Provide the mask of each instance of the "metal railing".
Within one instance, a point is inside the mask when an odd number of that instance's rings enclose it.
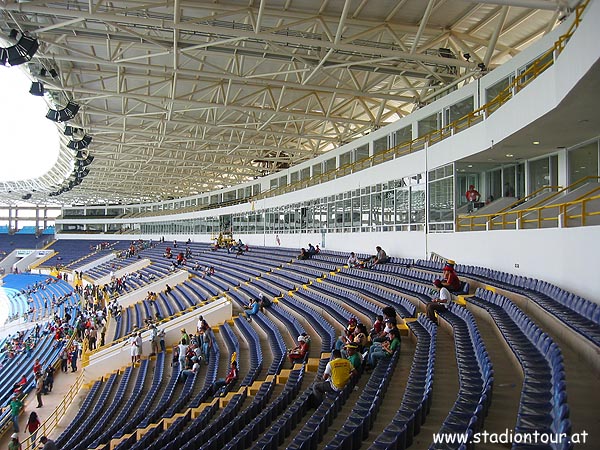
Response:
[[[480,229],[492,230],[497,229],[521,229],[533,224],[533,228],[541,228],[551,222],[551,226],[564,228],[578,226],[585,226],[591,217],[600,216],[600,208],[589,208],[589,202],[600,199],[600,185],[576,200],[550,205],[545,205],[522,209],[517,211],[509,211],[463,217],[457,219],[456,231],[476,231]]]

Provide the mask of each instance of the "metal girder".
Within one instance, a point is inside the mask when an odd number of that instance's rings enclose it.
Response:
[[[142,198],[178,197],[251,180],[264,169],[258,161],[277,167],[298,164],[365,133],[381,127],[412,110],[415,104],[472,79],[478,62],[503,61],[555,25],[558,9],[569,8],[567,0],[452,0],[400,0],[392,3],[375,0],[310,0],[278,2],[265,0],[173,1],[156,0],[128,1],[59,0],[55,1],[0,2],[0,32],[7,33],[11,27],[34,34],[42,43],[28,70],[35,79],[41,67],[57,69],[59,77],[43,79],[45,87],[58,99],[74,99],[82,108],[71,124],[95,137],[89,151],[96,156],[89,175],[73,191],[45,200],[53,202],[137,201]],[[19,190],[34,187],[39,192],[52,192],[72,175],[73,152],[66,149],[67,139],[63,139],[59,160],[53,171],[35,180],[0,184],[0,189],[10,202],[21,197]],[[460,52],[471,54],[470,62],[461,57]],[[446,50],[446,46],[457,57],[448,59]]]

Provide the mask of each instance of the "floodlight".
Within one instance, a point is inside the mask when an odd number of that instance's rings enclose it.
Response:
[[[81,140],[73,140],[68,143],[67,147],[74,150],[82,150],[88,147],[91,142],[92,142],[92,138],[91,136],[86,134]],[[88,156],[81,157],[77,156],[77,159],[84,159]],[[78,151],[78,155],[82,154]]]
[[[44,87],[43,83],[38,81],[33,81],[31,87],[29,91],[30,93],[31,94],[35,96],[43,96],[44,94]]]
[[[46,117],[51,120],[55,122],[65,122],[72,119],[76,115],[80,108],[78,104],[70,100],[66,106],[66,107],[60,110],[55,110],[51,109],[47,112]]]
[[[31,60],[37,51],[39,43],[36,39],[26,35],[22,35],[16,44],[14,45],[0,50],[0,60],[3,65],[7,65],[13,66],[22,64]]]

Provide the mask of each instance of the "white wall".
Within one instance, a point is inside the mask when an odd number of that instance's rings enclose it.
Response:
[[[437,234],[428,235],[429,251],[433,251],[445,257],[456,260],[460,264],[476,265],[544,280],[568,290],[596,303],[600,303],[600,277],[594,260],[600,253],[600,226],[562,229],[556,228],[533,230],[505,230],[455,233],[451,235]]]

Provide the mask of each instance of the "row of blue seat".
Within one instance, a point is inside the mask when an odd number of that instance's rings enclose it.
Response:
[[[360,395],[342,426],[335,435],[333,439],[324,447],[326,450],[347,449],[357,450],[361,447],[361,443],[367,439],[370,431],[376,418],[386,393],[388,385],[393,379],[393,373],[399,359],[399,349],[390,358],[386,358],[379,360],[368,381],[362,390]]]
[[[550,433],[555,434],[566,433],[570,435],[571,426],[567,401],[564,366],[561,350],[546,333],[545,333],[514,304],[507,297],[482,289],[477,289],[475,297],[469,298],[469,302],[482,307],[488,311],[523,368],[524,377],[515,433]],[[565,450],[573,446],[568,442],[563,442],[544,447]],[[512,448],[520,448],[517,444]]]
[[[233,437],[229,443],[222,448],[229,450],[242,450],[248,448],[269,448],[276,449],[283,441],[284,436],[279,436],[274,427],[270,427],[269,429],[257,443],[253,444],[259,437],[279,416],[285,412],[288,406],[298,395],[304,374],[304,367],[291,371],[281,394],[273,401],[265,405],[263,409],[254,417],[250,417],[250,421],[237,433]]]
[[[210,439],[199,448],[202,450],[220,450],[232,440],[234,436],[238,435],[240,430],[244,428],[268,405],[275,385],[273,382],[264,382],[259,388],[250,405],[238,414],[222,428],[215,433]],[[198,448],[196,444],[195,448]]]
[[[93,406],[91,411],[83,417],[76,417],[74,421],[79,422],[79,426],[71,429],[67,428],[55,441],[59,448],[72,448],[80,440],[84,430],[90,429],[99,417],[104,409],[107,405],[108,400],[112,395],[113,388],[116,386],[117,374],[112,374],[104,384],[102,391]]]
[[[336,332],[333,326],[316,311],[298,300],[293,296],[286,294],[281,298],[280,302],[297,312],[303,315],[321,338],[322,342],[321,352],[328,352],[333,348],[333,344],[336,339]]]
[[[459,379],[459,389],[457,399],[449,412],[438,433],[440,435],[452,434],[472,437],[474,433],[481,429],[491,401],[494,377],[492,365],[484,343],[480,335],[475,321],[471,313],[461,306],[450,304],[447,310],[439,314],[452,325]],[[433,450],[450,448],[447,443],[433,443],[429,448]]]
[[[135,415],[129,419],[126,423],[122,425],[121,429],[114,433],[114,438],[120,438],[124,435],[133,432],[136,428],[138,424],[142,422],[155,399],[163,383],[167,360],[164,352],[160,352],[157,356],[152,383],[145,396],[141,404],[137,407]]]
[[[588,339],[596,345],[600,346],[600,305],[578,296],[550,283],[544,281],[482,267],[466,265],[457,265],[457,271],[466,276],[524,295],[540,305],[543,309],[580,334]],[[420,260],[415,263],[422,267],[441,269],[442,263]]]
[[[413,436],[419,434],[421,425],[425,423],[426,417],[430,410],[432,399],[432,390],[436,356],[436,345],[437,327],[424,316],[420,316],[416,321],[412,321],[407,324],[417,339],[417,343],[403,397],[399,408],[391,421],[369,447],[372,450],[403,450],[413,444]]]
[[[262,351],[259,338],[256,332],[247,321],[238,317],[234,319],[236,326],[244,336],[249,347],[250,357],[250,366],[248,372],[240,384],[243,386],[250,386],[256,379],[256,378],[262,369],[263,359]]]
[[[130,395],[127,401],[119,411],[112,423],[108,427],[104,422],[99,430],[101,434],[98,435],[89,446],[94,448],[110,439],[116,431],[125,424],[134,410],[135,405],[140,399],[146,379],[148,371],[148,360],[146,359],[141,361],[137,377],[132,389],[130,389]],[[110,417],[114,416],[119,405],[114,401],[105,414],[110,414]]]
[[[416,307],[411,301],[400,295],[394,290],[384,289],[377,284],[369,283],[365,279],[342,275],[329,280],[333,283],[349,287],[368,296],[372,297],[383,303],[394,307],[399,315],[403,318],[415,317],[416,312]]]
[[[385,286],[396,290],[402,293],[418,298],[422,304],[427,304],[431,300],[432,286],[416,283],[412,281],[404,280],[394,276],[372,270],[358,269],[343,269],[342,272],[358,279],[368,280],[376,283],[381,286]]]

